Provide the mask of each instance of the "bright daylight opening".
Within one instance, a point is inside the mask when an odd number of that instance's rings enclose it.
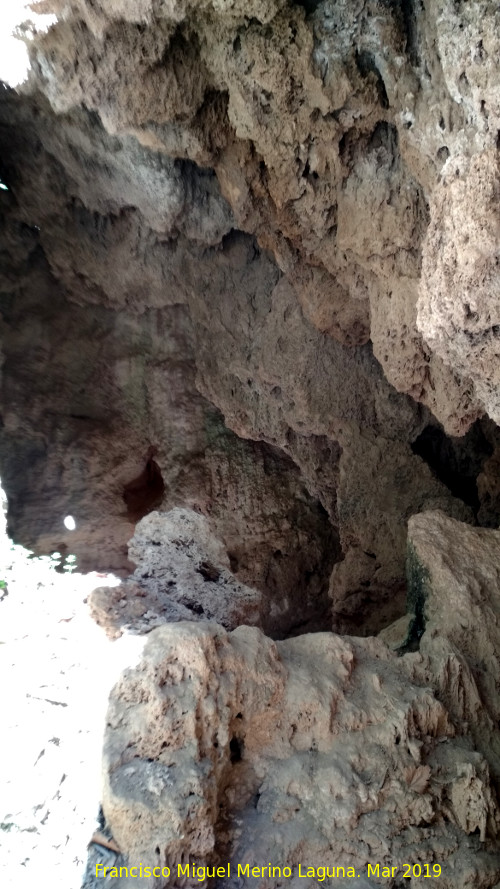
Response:
[[[76,557],[67,555],[65,569],[60,571],[60,553],[39,557],[9,540],[6,530],[7,497],[0,486],[0,712],[2,716],[2,756],[0,760],[0,842],[1,849],[0,885],[22,889],[48,882],[52,889],[86,886],[87,847],[98,835],[102,735],[109,692],[125,665],[137,662],[145,637],[127,637],[112,643],[90,616],[86,598],[97,587],[119,585],[119,579],[110,574],[80,574],[75,568]]]
[[[75,520],[72,515],[67,515],[64,519],[64,525],[66,529],[72,531],[76,529],[76,524]]]
[[[28,5],[25,0],[2,0],[0,12],[0,80],[14,88],[25,82],[28,76],[30,65],[28,50],[24,40],[30,40],[36,32],[45,31],[57,21],[57,16],[50,14],[36,14],[36,2]],[[34,7],[35,11],[29,7]]]

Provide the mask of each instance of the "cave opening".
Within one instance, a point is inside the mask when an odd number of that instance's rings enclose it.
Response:
[[[429,467],[433,473],[449,490],[453,495],[471,508],[476,516],[481,505],[477,487],[477,478],[486,459],[491,456],[493,449],[484,432],[479,419],[462,438],[448,436],[441,427],[435,424],[427,425],[411,445],[413,453],[421,457]]]
[[[161,504],[165,490],[165,485],[160,467],[154,459],[155,450],[150,448],[144,469],[139,475],[124,486],[123,493],[123,499],[126,505],[127,515],[134,522],[138,521]]]
[[[241,761],[243,756],[243,750],[244,744],[243,740],[238,738],[235,735],[230,741],[229,747],[230,749],[230,760],[233,765]]]
[[[495,231],[496,127],[484,122],[492,102],[490,4],[450,3],[446,16],[422,0],[380,0],[359,4],[296,0],[291,5],[206,2],[201,16],[193,4],[83,1],[68,3],[48,33],[23,25],[34,68],[19,96],[0,87],[1,320],[0,469],[10,498],[9,521],[17,537],[53,554],[37,563],[7,544],[0,555],[1,657],[6,669],[3,736],[9,754],[0,759],[6,778],[0,824],[13,869],[7,885],[68,869],[63,885],[94,889],[101,863],[171,864],[190,885],[211,880],[220,861],[224,889],[238,887],[238,859],[276,889],[300,862],[327,861],[311,874],[316,883],[356,869],[403,886],[397,863],[409,860],[414,880],[436,868],[459,889],[475,883],[491,889],[500,878],[498,787],[500,752],[494,732],[500,713],[500,430],[483,419],[462,439],[446,436],[438,422],[459,431],[481,412],[499,421],[495,357],[466,308],[484,302],[484,334],[500,335],[494,316]],[[80,576],[81,569],[118,567],[127,577]],[[474,57],[465,77],[454,63],[468,57],[471,33]],[[466,320],[451,350],[455,313]],[[444,87],[456,78],[464,107]],[[436,334],[435,294],[446,317]],[[487,98],[468,102],[477,82]],[[422,348],[430,364],[422,384]],[[88,854],[88,877],[76,872]]]
[[[312,15],[321,4],[321,0],[297,0],[296,5],[302,7],[305,11],[307,15]]]

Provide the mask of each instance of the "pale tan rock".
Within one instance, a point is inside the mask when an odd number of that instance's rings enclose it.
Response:
[[[327,594],[328,565],[318,564],[317,575],[301,583],[301,573],[305,568],[304,560],[307,544],[306,527],[302,532],[302,552],[286,551],[297,539],[297,530],[288,534],[284,528],[280,538],[273,537],[284,549],[275,551],[271,559],[268,546],[274,541],[260,539],[267,529],[255,530],[253,541],[237,541],[234,527],[230,536],[228,525],[220,520],[216,523],[191,510],[175,508],[167,513],[151,512],[138,523],[128,547],[129,560],[137,565],[135,572],[117,587],[95,589],[88,600],[94,620],[114,639],[123,633],[145,634],[166,622],[214,620],[230,630],[242,624],[261,627],[278,639],[309,627],[316,629],[331,625],[330,605]],[[308,557],[321,561],[321,542],[317,542],[316,554],[311,545]],[[245,576],[253,577],[259,586],[251,588],[240,581]],[[224,544],[217,536],[215,527],[226,531]],[[248,529],[252,527],[248,516]],[[270,528],[268,537],[274,534]]]
[[[414,613],[407,613],[393,623],[386,627],[378,633],[378,638],[382,640],[387,647],[393,651],[397,651],[402,648],[408,637],[410,628],[415,618]]]
[[[149,636],[141,663],[121,677],[111,696],[104,756],[104,808],[116,841],[131,861],[158,863],[176,869],[181,860],[200,864],[233,862],[232,874],[223,886],[242,885],[235,872],[238,862],[280,863],[293,868],[292,886],[314,886],[314,880],[298,878],[298,863],[353,867],[360,876],[359,886],[366,886],[367,864],[377,861],[399,866],[407,860],[442,864],[441,887],[466,887],[473,854],[477,855],[477,886],[492,887],[500,874],[500,858],[489,851],[499,820],[485,760],[460,739],[445,707],[428,688],[408,681],[405,659],[397,658],[380,642],[318,633],[274,644],[257,629],[242,627],[229,634],[214,624],[179,624],[156,629]],[[261,885],[274,888],[283,882],[264,873]],[[191,875],[185,885],[197,884]]]
[[[497,151],[491,150],[469,159],[462,157],[448,162],[440,183],[434,190],[431,207],[431,222],[426,238],[423,259],[423,271],[418,310],[418,325],[426,342],[452,370],[470,381],[478,407],[484,409],[497,423],[500,418],[497,390],[500,377],[498,370],[500,319],[498,308],[499,273],[498,268],[498,239],[500,228],[498,201],[500,186]]]
[[[406,579],[401,569],[401,553],[406,551],[407,521],[419,501],[428,508],[443,508],[457,519],[471,520],[471,510],[460,500],[450,497],[449,491],[438,481],[425,463],[399,442],[361,433],[355,426],[345,425],[339,438],[343,447],[337,495],[341,536],[345,558],[334,566],[330,581],[330,591],[333,609],[333,627],[336,632],[357,633],[376,633],[406,611]],[[372,615],[369,624],[364,621],[367,614]]]
[[[458,8],[449,0],[437,7],[403,6],[373,0],[360,7],[347,3],[291,7],[278,3],[173,0],[159,5],[147,0],[100,2],[44,2],[42,11],[55,13],[59,20],[45,33],[34,22],[30,50],[33,68],[25,93],[43,91],[58,114],[83,106],[97,113],[110,134],[135,138],[151,154],[187,159],[214,170],[238,228],[256,235],[292,282],[309,321],[341,342],[355,344],[370,340],[391,384],[431,408],[451,434],[462,434],[483,410],[495,411],[494,379],[488,380],[488,355],[477,369],[469,366],[459,339],[432,331],[421,307],[417,326],[415,311],[423,238],[431,216],[428,246],[430,273],[424,272],[424,293],[444,257],[434,263],[433,228],[450,227],[452,215],[441,227],[441,170],[446,178],[458,164],[467,194],[475,192],[474,180],[465,186],[467,164],[495,153],[499,116],[496,68],[498,10],[492,0],[478,0]],[[171,226],[173,218],[196,239],[202,226],[215,244],[227,229],[228,211],[217,194],[185,194],[189,172],[170,171],[156,158],[165,175],[138,176],[137,168],[121,191],[128,192],[125,206],[144,208],[155,232]],[[160,251],[132,226],[128,243],[156,265]],[[485,216],[489,209],[466,197],[467,214]],[[53,261],[63,277],[68,276],[64,250]],[[130,247],[125,243],[114,252],[117,265]],[[157,290],[158,272],[150,270],[151,289]],[[75,266],[88,261],[84,244]],[[457,196],[457,225],[461,225],[461,198]],[[191,220],[201,206],[203,219]],[[130,284],[139,279],[130,269]]]
[[[415,655],[415,675],[433,675],[434,687],[457,723],[467,727],[498,781],[500,774],[500,744],[497,727],[500,716],[500,668],[497,655],[500,643],[499,617],[500,607],[500,531],[472,527],[455,521],[439,512],[429,512],[412,517],[407,528],[410,552],[410,594],[421,632],[425,629],[420,644],[420,656]]]

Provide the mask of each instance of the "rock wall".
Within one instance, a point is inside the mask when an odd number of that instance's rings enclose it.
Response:
[[[455,517],[495,524],[499,514],[494,457],[499,437],[494,423],[475,424],[467,447],[469,470],[463,471],[463,445],[457,440],[485,410],[495,420],[496,121],[495,4],[329,4],[232,4],[49,2],[33,3],[33,24],[22,26],[33,66],[26,84],[0,93],[2,214],[2,476],[9,498],[9,527],[16,538],[41,551],[75,552],[81,566],[127,570],[126,545],[137,519],[153,508],[190,507],[210,516],[239,566],[240,577],[268,594],[293,595],[320,563],[323,594],[329,588],[337,630],[377,631],[404,610],[405,521],[420,509],[440,507]],[[61,522],[67,513],[77,517],[77,530],[68,535]],[[301,550],[291,572],[275,564]],[[291,546],[290,524],[309,529]],[[462,466],[452,485],[447,463]],[[475,482],[490,457],[483,484]],[[433,463],[436,449],[448,456]],[[38,25],[51,14],[48,30]]]
[[[328,596],[328,579],[331,568],[331,540],[322,538],[324,528],[315,524],[309,529],[290,526],[287,533],[282,529],[280,538],[273,537],[273,528],[267,528],[267,538],[256,533],[251,539],[255,550],[250,552],[248,543],[244,552],[253,558],[252,564],[242,565],[235,551],[214,536],[214,522],[190,510],[176,508],[165,514],[154,511],[139,522],[129,546],[129,557],[137,566],[133,575],[116,587],[96,588],[90,599],[90,607],[94,618],[113,639],[125,632],[144,634],[166,622],[185,620],[215,620],[230,631],[241,624],[257,625],[274,638],[318,630],[331,626],[331,603]],[[238,579],[246,575],[254,578],[258,589],[248,587]],[[273,549],[279,544],[283,549]]]
[[[27,45],[32,70],[16,89],[0,83],[0,468],[12,536],[40,552],[76,553],[80,568],[111,568],[121,573],[136,570],[119,588],[92,594],[93,613],[109,632],[150,632],[142,664],[122,679],[113,694],[105,758],[107,816],[125,852],[169,863],[180,854],[207,862],[278,854],[293,865],[306,855],[361,868],[374,857],[397,864],[405,857],[442,863],[441,886],[493,888],[499,882],[497,782],[497,537],[500,514],[500,453],[498,385],[499,8],[492,0],[322,0],[198,0],[36,0],[20,14],[18,35]]]
[[[44,0],[33,4],[19,33],[28,46],[32,69],[24,85],[0,92],[2,259],[2,417],[0,455],[12,534],[35,549],[77,553],[80,565],[127,571],[126,544],[138,519],[153,508],[190,507],[210,517],[238,563],[241,578],[270,595],[294,594],[322,556],[321,589],[331,591],[335,628],[363,633],[376,630],[404,611],[405,528],[408,517],[424,508],[440,508],[457,518],[494,524],[499,516],[495,462],[498,437],[496,407],[495,296],[498,99],[495,60],[498,9],[494,3],[286,3],[106,2]],[[275,569],[292,524],[309,529],[294,548],[305,553],[292,572]],[[438,449],[464,478],[450,484],[450,467],[433,460]],[[77,517],[77,532],[66,533],[61,522],[67,513]],[[471,425],[466,471],[460,441]],[[322,524],[318,546],[308,535]]]
[[[304,881],[308,866],[346,867],[347,880],[328,880],[328,885],[368,887],[382,884],[367,866],[376,862],[391,869],[381,882],[391,888],[400,886],[404,862],[440,863],[440,874],[432,880],[438,887],[497,886],[500,873],[497,841],[499,814],[493,774],[498,780],[498,763],[490,716],[498,708],[491,651],[496,641],[498,575],[491,593],[475,588],[475,567],[440,548],[445,534],[462,548],[469,538],[476,551],[498,546],[498,532],[469,530],[439,513],[428,513],[411,520],[410,542],[429,581],[425,601],[426,624],[418,653],[392,654],[382,641],[321,633],[273,643],[256,629],[241,627],[229,634],[216,623],[184,623],[158,628],[150,634],[140,663],[123,675],[111,695],[105,749],[105,813],[126,860],[171,868],[171,884],[193,886],[199,881],[195,870],[178,880],[178,864],[204,867],[232,863],[232,876],[216,881],[221,887],[256,885],[236,868],[245,862],[285,864],[293,871],[286,885],[315,887],[314,873]],[[264,888],[284,885],[280,875],[264,872],[259,882]],[[492,628],[488,634],[464,625],[471,613]],[[465,590],[475,597],[473,608]]]

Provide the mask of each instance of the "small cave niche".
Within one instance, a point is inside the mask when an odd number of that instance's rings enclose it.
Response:
[[[483,432],[481,421],[477,421],[462,438],[448,436],[439,425],[427,425],[411,446],[414,453],[421,457],[435,475],[449,490],[453,496],[459,499],[471,508],[476,516],[481,504],[480,503],[476,481],[486,459],[492,455],[493,448]]]
[[[165,487],[160,467],[154,459],[157,449],[151,448],[148,453],[144,470],[135,478],[124,485],[123,496],[127,511],[127,516],[133,521],[138,521],[162,503]]]
[[[368,143],[368,150],[374,152],[383,149],[391,159],[396,160],[399,156],[399,139],[398,132],[395,126],[385,121],[378,121],[373,130]]]
[[[405,39],[406,51],[411,63],[414,67],[418,67],[420,62],[419,31],[418,23],[422,12],[422,3],[418,0],[400,0],[400,5],[402,21],[402,26]]]
[[[243,740],[238,738],[235,736],[231,738],[229,746],[230,756],[230,760],[233,765],[241,761],[243,757],[243,750],[244,744]]]
[[[355,56],[358,69],[363,78],[367,78],[370,74],[374,75],[377,93],[380,105],[384,109],[389,109],[389,101],[384,81],[380,71],[377,66],[374,56],[366,50],[357,51]]]
[[[313,14],[316,10],[321,4],[322,0],[296,0],[295,5],[303,8],[306,12],[306,16]]]
[[[209,561],[202,561],[197,568],[196,571],[203,577],[204,581],[207,581],[215,583],[220,579],[220,571]]]

